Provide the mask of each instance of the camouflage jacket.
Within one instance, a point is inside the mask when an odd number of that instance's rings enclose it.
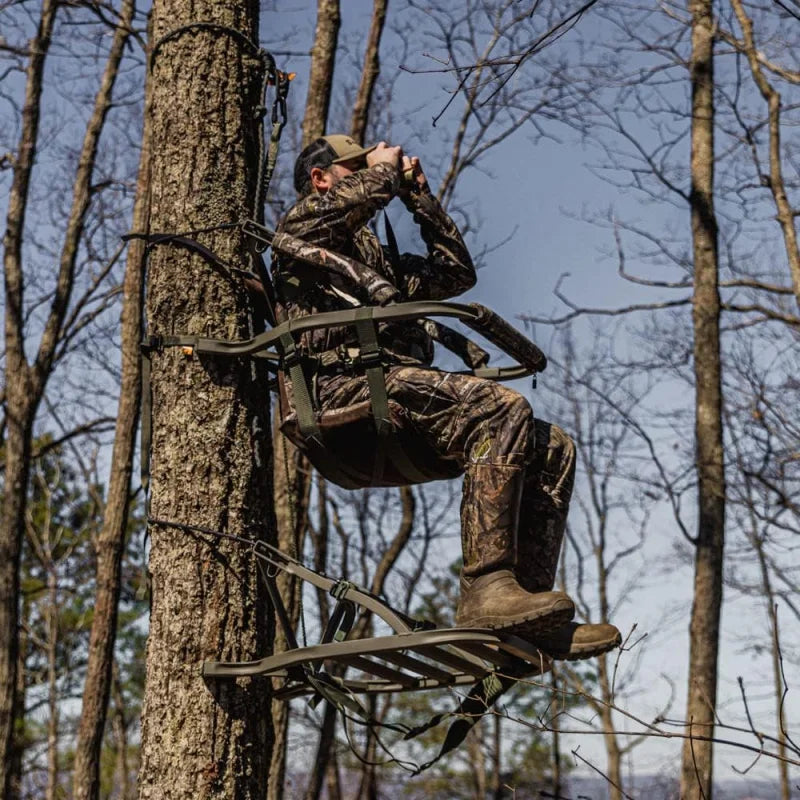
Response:
[[[401,198],[412,213],[428,250],[427,256],[402,253],[395,264],[366,223],[397,194],[400,183],[399,172],[388,164],[378,164],[344,177],[326,193],[308,195],[292,207],[278,226],[278,231],[297,237],[312,246],[321,247],[348,256],[361,264],[357,267],[328,261],[325,266],[305,263],[274,251],[272,267],[278,302],[277,312],[279,321],[320,312],[339,310],[361,305],[384,305],[391,301],[442,300],[459,294],[474,286],[476,277],[470,256],[456,225],[429,191],[413,192]],[[380,326],[379,337],[381,346],[402,361],[409,359],[429,364],[434,355],[429,326],[406,322]],[[304,334],[303,346],[314,353],[357,344],[353,330],[336,328]]]

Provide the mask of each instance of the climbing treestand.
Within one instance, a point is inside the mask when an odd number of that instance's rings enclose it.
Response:
[[[492,311],[477,303],[423,302],[400,303],[384,307],[362,306],[277,323],[275,312],[275,292],[262,256],[268,247],[320,268],[323,275],[331,262],[347,263],[351,259],[265,227],[260,220],[247,219],[200,231],[128,235],[146,241],[145,260],[157,246],[177,246],[190,249],[215,268],[227,270],[229,276],[255,279],[263,286],[271,329],[244,341],[219,340],[190,335],[146,336],[142,344],[143,368],[141,483],[148,494],[151,427],[150,354],[171,347],[181,347],[186,357],[255,359],[275,376],[271,387],[277,389],[286,376],[292,384],[294,422],[301,438],[301,447],[319,473],[344,488],[402,485],[422,482],[427,479],[395,431],[384,377],[385,364],[377,330],[382,323],[402,321],[430,325],[447,333],[438,340],[460,355],[468,368],[463,373],[494,381],[534,376],[546,367],[546,359],[537,346]],[[286,651],[251,662],[205,662],[201,672],[209,681],[259,676],[273,679],[273,697],[284,700],[304,696],[332,703],[345,716],[368,726],[389,728],[411,738],[449,718],[453,720],[437,757],[413,770],[424,769],[459,744],[475,722],[521,677],[534,677],[550,669],[550,658],[513,634],[489,629],[443,628],[395,610],[383,599],[349,582],[327,578],[267,543],[183,522],[150,517],[148,504],[148,523],[179,530],[204,540],[230,539],[250,548],[256,556],[278,621],[288,645]],[[352,327],[359,347],[348,355],[353,372],[366,375],[371,397],[356,418],[318,409],[311,384],[315,358],[302,353],[298,343],[302,333],[336,327]],[[377,723],[360,703],[359,696],[469,686],[457,710],[437,716],[418,728]],[[298,643],[275,580],[281,571],[331,594],[337,602],[318,644]],[[262,210],[286,116],[286,98],[290,76],[278,70],[271,55],[259,49],[264,65],[264,100],[270,85],[275,88],[269,151],[259,159],[256,209]],[[251,242],[252,272],[232,269],[193,236],[223,227],[239,227]],[[341,445],[368,431],[378,442],[375,460],[367,474],[344,462]],[[453,318],[480,334],[517,362],[511,366],[489,367],[489,353],[433,318]],[[391,634],[350,639],[358,614],[374,614],[389,627]],[[178,28],[155,44],[153,51],[170,38],[207,22]],[[264,143],[262,115],[259,141]]]

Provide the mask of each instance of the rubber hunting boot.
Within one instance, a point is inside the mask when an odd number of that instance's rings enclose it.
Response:
[[[461,592],[456,617],[456,626],[467,627],[512,630],[523,638],[532,636],[561,627],[571,620],[575,611],[574,603],[565,593],[556,591],[531,593],[521,588],[512,570],[498,570],[473,578],[461,578]]]
[[[574,661],[598,656],[619,646],[621,642],[621,634],[614,625],[603,623],[598,624],[569,622],[561,627],[529,638],[531,643],[555,660]]]

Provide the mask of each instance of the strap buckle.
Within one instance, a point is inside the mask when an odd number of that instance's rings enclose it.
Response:
[[[339,601],[344,599],[350,589],[354,588],[354,584],[344,579],[338,579],[333,584],[329,590],[329,594]]]
[[[358,355],[351,361],[355,365],[367,369],[376,366],[380,366],[384,364],[384,350],[380,347],[365,351],[360,349]]]
[[[161,351],[163,348],[164,340],[163,336],[157,335],[146,335],[140,343],[140,352],[144,354],[148,354],[154,351]]]

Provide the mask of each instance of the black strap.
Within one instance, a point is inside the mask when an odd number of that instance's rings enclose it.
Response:
[[[400,278],[401,266],[400,254],[397,239],[385,208],[383,214],[384,224],[384,228],[387,246],[388,255],[396,276]]]
[[[151,377],[151,347],[144,343],[141,347],[142,360],[141,367],[141,399],[140,422],[140,478],[146,504],[149,504],[150,460],[152,429],[152,400]],[[149,508],[145,510],[149,514]]]
[[[424,733],[449,718],[456,717],[448,729],[443,743],[436,756],[418,767],[415,774],[419,774],[430,767],[462,743],[472,728],[517,681],[514,677],[491,673],[474,685],[455,711],[441,713],[434,716],[427,722],[409,731],[404,738],[410,740]]]

